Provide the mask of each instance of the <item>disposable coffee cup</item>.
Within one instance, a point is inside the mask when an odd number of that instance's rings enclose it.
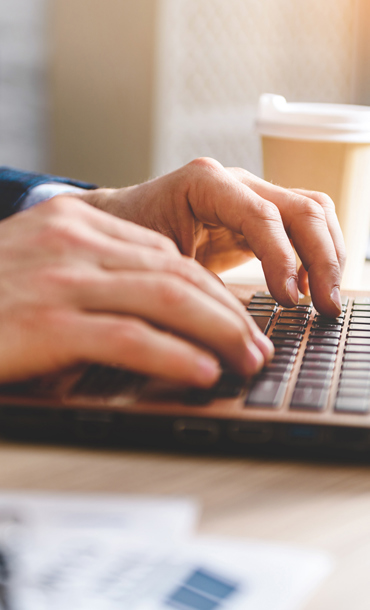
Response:
[[[284,187],[320,191],[328,194],[335,203],[336,210],[343,233],[347,251],[347,261],[341,286],[348,289],[360,288],[370,228],[370,107],[351,105],[308,103],[288,103],[284,97],[271,94],[265,94],[260,97],[258,112],[257,127],[262,139],[264,178],[268,181]]]

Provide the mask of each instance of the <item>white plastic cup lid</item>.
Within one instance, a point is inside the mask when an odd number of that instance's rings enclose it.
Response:
[[[332,141],[360,143],[370,143],[370,106],[318,103],[288,103],[283,96],[271,94],[263,94],[260,98],[258,107],[257,126],[260,135],[273,137],[305,140]]]

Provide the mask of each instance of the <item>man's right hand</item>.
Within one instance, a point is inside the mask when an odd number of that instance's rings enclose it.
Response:
[[[113,365],[182,383],[208,387],[216,381],[220,373],[220,363],[246,376],[256,373],[271,356],[273,351],[271,343],[259,330],[240,303],[197,262],[181,255],[172,241],[158,233],[107,214],[73,198],[60,196],[0,222],[0,382],[14,381],[58,370],[82,362],[94,362]]]

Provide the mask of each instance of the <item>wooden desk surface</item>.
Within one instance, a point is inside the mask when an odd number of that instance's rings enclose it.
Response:
[[[370,570],[370,465],[347,465],[269,460],[246,458],[206,457],[125,451],[109,451],[11,444],[2,442],[0,446],[0,488],[57,491],[137,493],[192,496],[198,500],[203,508],[199,531],[204,534],[251,537],[260,539],[294,543],[329,551],[336,560],[336,568],[304,610],[370,610],[369,574]]]

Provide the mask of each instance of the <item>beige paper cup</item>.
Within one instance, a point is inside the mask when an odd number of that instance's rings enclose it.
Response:
[[[270,94],[265,94],[260,97],[257,125],[262,140],[264,179],[287,188],[300,188],[325,192],[333,199],[347,248],[347,261],[342,283],[343,288],[360,288],[370,227],[370,107],[349,105],[297,103],[287,103],[284,97]]]

